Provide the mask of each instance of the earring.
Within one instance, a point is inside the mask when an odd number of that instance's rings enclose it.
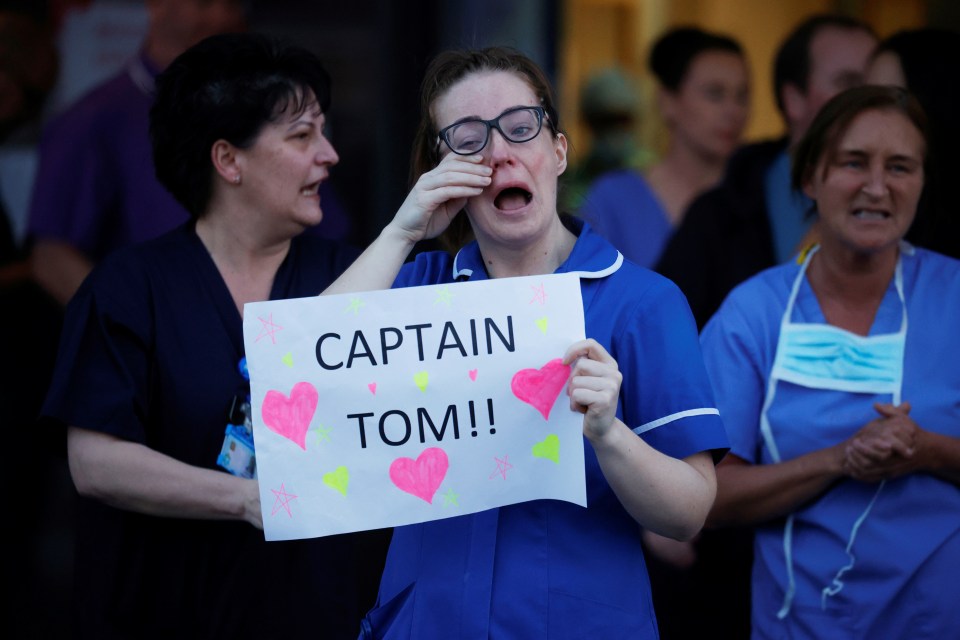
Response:
[[[241,182],[241,176],[238,174],[233,177],[233,183],[239,185]]]

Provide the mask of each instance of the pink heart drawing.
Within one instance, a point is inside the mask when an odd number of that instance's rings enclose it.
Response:
[[[390,466],[389,473],[391,480],[399,489],[422,499],[431,505],[433,496],[443,481],[449,466],[448,457],[444,450],[434,447],[425,450],[414,460],[410,458],[402,457],[395,459]]]
[[[305,450],[305,442],[307,430],[315,412],[318,402],[318,393],[314,386],[307,382],[300,382],[294,385],[289,398],[279,391],[270,390],[266,393],[262,405],[262,419],[268,428],[278,434],[290,440]]]
[[[473,369],[468,372],[469,377],[472,381],[476,381],[478,371],[477,369]]]
[[[529,404],[539,411],[546,421],[549,417],[551,409],[569,377],[570,367],[563,364],[561,359],[557,358],[550,361],[539,369],[524,369],[517,372],[513,377],[511,383],[511,389],[514,395],[522,401]]]
[[[376,382],[372,382],[367,385],[371,393],[375,395],[376,394],[377,384]]]

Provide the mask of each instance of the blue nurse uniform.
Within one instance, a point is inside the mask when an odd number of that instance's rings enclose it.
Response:
[[[753,638],[825,639],[900,638],[960,638],[960,487],[930,474],[916,473],[886,482],[883,487],[844,478],[794,514],[791,550],[795,588],[788,614],[778,618],[789,584],[783,519],[756,528],[752,597]],[[901,400],[912,403],[911,418],[924,430],[960,438],[960,265],[958,261],[904,244],[901,256],[904,303],[891,280],[869,335],[893,334],[900,329],[906,305],[907,324]],[[703,353],[734,454],[755,465],[775,461],[761,435],[760,416],[789,294],[801,267],[794,262],[764,271],[734,290],[702,332]],[[841,442],[878,415],[873,402],[891,403],[891,394],[858,393],[813,389],[778,380],[767,416],[780,459],[786,460]],[[790,320],[795,323],[826,323],[809,281],[802,278]]]
[[[560,501],[539,500],[433,522],[395,528],[377,604],[365,619],[366,633],[375,638],[428,640],[508,638],[578,639],[587,638],[658,638],[638,525],[625,511],[605,479],[589,443],[584,444],[588,509]],[[726,436],[715,407],[702,361],[694,320],[679,290],[665,278],[623,260],[618,251],[581,221],[564,217],[565,223],[579,237],[567,261],[556,271],[580,274],[587,335],[602,344],[618,362],[623,378],[617,416],[655,448],[679,459],[708,449],[720,453],[728,446]],[[402,269],[394,286],[401,287],[487,279],[481,254],[475,241],[453,257],[441,252],[423,253]]]

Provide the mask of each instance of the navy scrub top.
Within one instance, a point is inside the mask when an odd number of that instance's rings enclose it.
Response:
[[[245,522],[159,518],[112,508],[97,501],[82,499],[78,515],[73,627],[81,637],[236,638],[296,637],[355,638],[362,615],[372,600],[386,538],[347,536],[266,544],[262,533]],[[243,353],[242,318],[209,254],[189,223],[157,239],[110,255],[97,267],[68,305],[57,367],[42,413],[59,423],[107,433],[152,448],[191,465],[224,471],[215,464],[223,442],[231,399],[247,390],[237,364]],[[302,235],[295,239],[274,280],[271,299],[317,295],[350,263],[357,251],[327,240]],[[365,596],[363,580],[370,582],[369,599]]]

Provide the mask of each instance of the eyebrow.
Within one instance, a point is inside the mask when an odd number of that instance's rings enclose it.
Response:
[[[836,151],[835,156],[837,158],[855,156],[853,157],[864,158],[868,157],[870,153],[864,150],[856,148],[849,148],[845,149],[841,148]],[[887,161],[904,161],[920,163],[922,160],[916,156],[904,154],[895,154],[884,159]]]
[[[487,121],[478,115],[467,115],[455,121],[446,127],[441,127],[441,129],[471,121]],[[491,120],[498,118],[505,113],[514,109],[523,108],[532,108],[534,105],[517,104],[506,108]]]

